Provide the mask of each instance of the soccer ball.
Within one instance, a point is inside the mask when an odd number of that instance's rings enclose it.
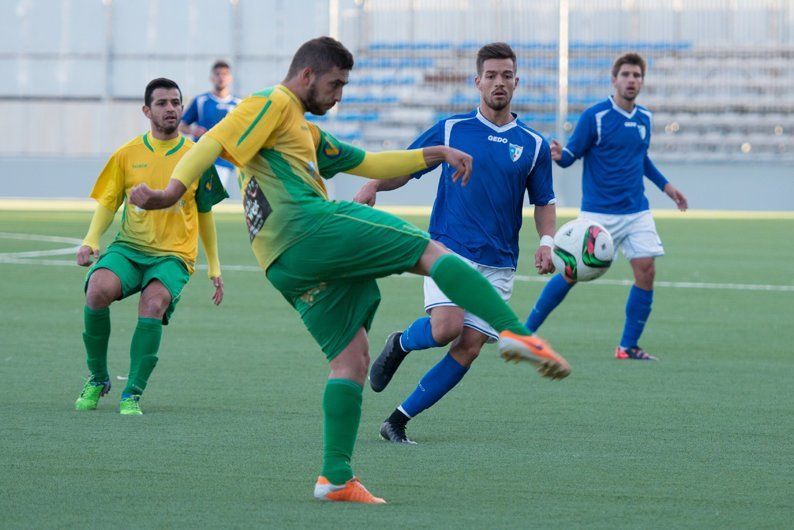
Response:
[[[611,265],[614,254],[614,245],[612,237],[604,227],[595,221],[584,219],[576,219],[565,224],[558,230],[554,237],[554,244],[552,257],[556,270],[561,273],[568,279],[576,281],[591,281],[603,275]]]

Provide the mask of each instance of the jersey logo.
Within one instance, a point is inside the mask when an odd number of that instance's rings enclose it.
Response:
[[[487,139],[490,141],[500,143],[507,144],[508,142],[509,141],[505,138],[500,137],[493,135],[489,135]]]
[[[149,164],[145,163],[136,163],[132,165],[133,170],[134,169],[138,169],[147,168]]]
[[[272,212],[272,208],[258,184],[255,178],[251,177],[245,191],[243,200],[246,222],[248,229],[250,241],[252,242],[263,226],[267,218]]]
[[[332,144],[333,143],[326,139],[324,143],[323,153],[330,158],[335,158],[340,155],[340,151],[338,147]]]
[[[641,139],[644,140],[646,136],[646,127],[643,125],[638,125],[638,129]]]
[[[509,146],[509,153],[511,158],[513,162],[516,162],[521,156],[523,152],[523,146],[518,145],[510,143]]]

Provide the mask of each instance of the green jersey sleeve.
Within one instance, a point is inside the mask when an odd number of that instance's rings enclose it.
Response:
[[[226,198],[228,198],[228,194],[222,184],[214,166],[210,166],[210,168],[204,173],[200,179],[198,187],[195,193],[197,208],[200,213],[206,213],[211,211],[212,206],[220,202]]]
[[[316,153],[317,157],[319,173],[324,179],[330,179],[338,173],[344,172],[361,164],[365,156],[365,151],[352,145],[339,141],[332,135],[320,129],[320,137]]]

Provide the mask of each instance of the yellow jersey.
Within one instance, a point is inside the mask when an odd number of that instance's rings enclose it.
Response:
[[[148,255],[172,255],[178,257],[192,274],[197,256],[198,244],[198,214],[211,211],[212,206],[228,196],[213,167],[192,184],[178,202],[168,209],[147,211],[127,203],[128,194],[131,188],[139,184],[145,184],[154,189],[165,188],[176,164],[194,143],[181,135],[172,140],[158,141],[148,132],[134,138],[114,152],[98,177],[90,196],[113,213],[124,203],[121,228],[114,241],[128,246]]]
[[[303,105],[291,91],[281,84],[253,94],[245,99],[220,122],[205,134],[223,146],[222,156],[239,168],[243,201],[252,249],[264,270],[287,248],[320,227],[337,205],[329,200],[322,178],[328,178],[359,165],[365,157],[365,151],[339,141],[305,119]]]

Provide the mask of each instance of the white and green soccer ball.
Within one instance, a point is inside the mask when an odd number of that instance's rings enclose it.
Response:
[[[612,237],[604,227],[595,221],[584,219],[577,219],[564,224],[555,234],[552,257],[556,270],[571,280],[580,282],[593,280],[603,275],[611,265],[614,254],[614,245]]]

